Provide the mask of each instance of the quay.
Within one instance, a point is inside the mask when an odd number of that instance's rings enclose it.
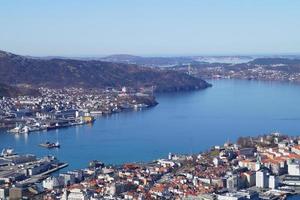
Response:
[[[7,97],[0,99],[0,111],[0,127],[8,128],[8,132],[15,134],[25,134],[33,132],[50,130],[92,123],[95,121],[95,116],[116,113],[127,110],[138,110],[157,105],[157,103],[153,95],[145,90],[140,91],[135,89],[123,87],[121,88],[111,88],[90,90],[86,91],[80,88],[51,89],[47,88],[39,88],[40,96],[29,96]]]
[[[1,185],[5,186],[5,185],[10,187],[14,185],[18,187],[23,188],[36,183],[42,181],[47,178],[50,174],[68,166],[68,163],[61,162],[53,156],[46,156],[38,159],[35,155],[29,154],[22,154],[22,155],[15,153],[13,149],[4,149],[0,156],[0,193],[1,191]]]
[[[44,172],[37,175],[35,175],[25,180],[21,181],[17,183],[18,185],[23,187],[27,185],[33,184],[37,182],[41,181],[47,178],[48,177],[49,177],[48,175],[54,172],[59,171],[59,170],[64,168],[68,166],[68,163],[60,163],[58,166],[48,170]]]
[[[66,167],[70,164],[66,163],[61,163],[61,164],[54,168],[40,174],[40,176],[47,175],[57,171]]]

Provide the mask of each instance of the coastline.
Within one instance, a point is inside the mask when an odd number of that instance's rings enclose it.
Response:
[[[146,163],[124,163],[120,165],[106,165],[99,161],[93,161],[93,163],[99,163],[100,177],[102,173],[112,173],[116,174],[125,173],[137,173],[141,170],[150,169],[154,166],[160,166],[166,169],[147,187],[154,188],[160,185],[168,188],[168,185],[174,181],[179,177],[185,177],[187,180],[189,176],[194,178],[197,177],[198,183],[209,188],[208,192],[203,193],[201,192],[184,196],[191,198],[204,198],[204,196],[217,197],[248,195],[255,196],[265,199],[292,199],[297,198],[300,194],[300,189],[291,185],[285,183],[285,175],[279,183],[274,183],[274,186],[261,186],[257,174],[267,166],[264,160],[261,160],[257,169],[253,172],[251,165],[248,166],[240,163],[249,159],[249,152],[245,153],[252,147],[242,146],[247,144],[238,139],[237,143],[226,142],[221,146],[214,146],[208,150],[201,153],[193,154],[175,154],[169,153],[168,158],[162,158]],[[269,134],[255,137],[246,137],[243,139],[254,141],[255,147],[259,156],[270,148],[278,145],[280,150],[282,141],[291,139],[289,136],[276,133]],[[256,184],[247,186],[233,186],[227,184],[214,188],[212,186],[214,182],[225,177],[230,178],[232,174],[247,173],[251,173],[256,173]],[[238,166],[243,170],[239,172],[234,172],[235,170],[230,166],[234,165],[231,159],[229,154],[224,154],[224,152],[230,152],[235,152],[239,162]],[[300,159],[300,154],[296,153],[292,150],[290,153]],[[91,168],[91,163],[87,169],[77,169],[83,171],[93,169],[97,171],[96,168]],[[255,158],[246,162],[256,162],[255,153],[251,155]],[[198,169],[197,166],[203,166],[201,165],[208,167],[205,169]],[[189,182],[182,182],[183,185],[187,184],[192,187]],[[300,137],[292,139],[296,142]],[[194,169],[201,170],[195,172]],[[245,172],[246,167],[249,171]],[[228,176],[228,170],[231,175]],[[174,194],[174,197],[180,197]],[[293,144],[297,147],[297,143]],[[150,194],[152,189],[149,189]],[[83,179],[82,185],[85,181]],[[80,182],[76,184],[81,184]]]

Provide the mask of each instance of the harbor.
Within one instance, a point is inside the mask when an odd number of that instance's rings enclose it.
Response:
[[[129,88],[124,87],[120,88],[97,89],[86,91],[81,88],[49,89],[50,88],[39,88],[41,95],[39,96],[21,96],[13,98],[4,97],[0,99],[0,128],[7,128],[9,133],[18,134],[25,134],[33,132],[46,131],[80,125],[93,123],[95,120],[95,116],[112,114],[128,110],[139,110],[153,106],[157,104],[150,90],[144,89],[141,91],[131,89]]]
[[[3,149],[0,158],[0,186],[1,195],[6,194],[9,192],[15,193],[17,191],[21,191],[26,190],[32,187],[36,183],[42,181],[48,177],[52,173],[64,168],[68,166],[68,163],[63,162],[59,161],[56,157],[52,156],[46,156],[39,158],[32,154],[19,154],[14,152],[14,149],[9,148],[7,149]],[[12,194],[12,199],[14,199]],[[2,195],[0,198],[3,198]]]
[[[299,124],[296,119],[300,108],[291,103],[300,99],[297,92],[300,87],[282,84],[259,82],[249,82],[229,80],[214,81],[214,87],[204,92],[179,93],[159,95],[156,99],[161,103],[152,109],[145,110],[140,112],[119,112],[112,115],[105,115],[98,118],[92,123],[82,126],[74,126],[67,128],[60,128],[47,131],[38,131],[33,134],[12,134],[5,131],[1,132],[0,137],[2,142],[0,147],[4,148],[9,146],[15,149],[20,154],[32,153],[38,157],[43,157],[50,154],[70,164],[57,173],[73,177],[76,184],[79,179],[75,179],[71,174],[80,169],[84,171],[91,160],[98,159],[108,167],[130,163],[143,162],[142,169],[145,165],[160,169],[160,164],[153,166],[152,161],[165,158],[170,151],[179,156],[181,154],[192,155],[209,149],[214,145],[222,146],[225,141],[236,141],[238,135],[253,136],[265,133],[269,130],[277,130],[283,133],[289,132],[292,137],[297,135]],[[53,143],[59,141],[61,148],[48,149],[40,147],[39,144],[48,142]],[[260,93],[268,96],[273,100],[271,105],[267,98],[259,104],[255,99],[260,97]],[[56,179],[50,177],[44,184],[51,184]],[[277,110],[270,116],[265,112],[273,109]],[[275,106],[283,102],[287,105],[284,107]],[[160,191],[160,185],[153,190],[156,192]],[[215,98],[227,94],[222,100]],[[111,174],[111,170],[104,170],[106,178],[106,173]],[[169,180],[170,176],[164,175],[165,180]],[[281,96],[282,92],[286,92],[287,96]],[[238,91],[238,98],[233,96]],[[77,193],[73,190],[66,193]],[[224,100],[228,106],[223,106]],[[131,173],[129,168],[126,172]],[[241,110],[244,112],[236,112]]]
[[[236,140],[238,135],[253,135],[273,131],[291,134],[297,134],[300,127],[297,121],[300,109],[296,102],[300,101],[299,86],[281,83],[254,81],[222,80],[212,80],[214,86],[204,91],[160,94],[156,98],[159,103],[157,106],[137,112],[133,111],[120,112],[109,115],[102,115],[95,117],[95,121],[88,124],[35,132],[27,134],[14,134],[8,133],[6,128],[1,130],[0,138],[1,142],[0,149],[11,147],[20,153],[32,153],[39,156],[53,154],[57,157],[70,163],[69,169],[81,168],[92,159],[99,158],[105,163],[118,164],[126,162],[143,161],[147,162],[163,156],[169,152],[181,152],[188,153],[206,149],[211,145],[221,143],[227,140]],[[37,145],[48,141],[53,142],[59,141],[63,148],[50,150]],[[271,110],[277,110],[270,114],[267,112]],[[270,98],[263,98],[266,94]],[[224,96],[222,100],[217,97]],[[225,101],[227,106],[222,106]],[[235,96],[238,91],[239,96]],[[269,103],[271,98],[273,103]],[[284,107],[280,106],[283,102]]]

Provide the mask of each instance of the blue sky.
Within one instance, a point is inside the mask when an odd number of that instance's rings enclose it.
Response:
[[[24,55],[44,56],[49,55],[74,56],[96,56],[123,53],[141,55],[206,55],[259,54],[300,54],[300,0],[146,0],[83,0],[79,1],[73,0],[23,0],[9,0],[0,2],[0,49]]]

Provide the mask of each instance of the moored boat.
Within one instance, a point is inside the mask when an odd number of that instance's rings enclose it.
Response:
[[[54,143],[48,142],[44,143],[39,144],[39,146],[43,147],[51,149],[49,148],[60,148],[60,143],[58,142]]]

